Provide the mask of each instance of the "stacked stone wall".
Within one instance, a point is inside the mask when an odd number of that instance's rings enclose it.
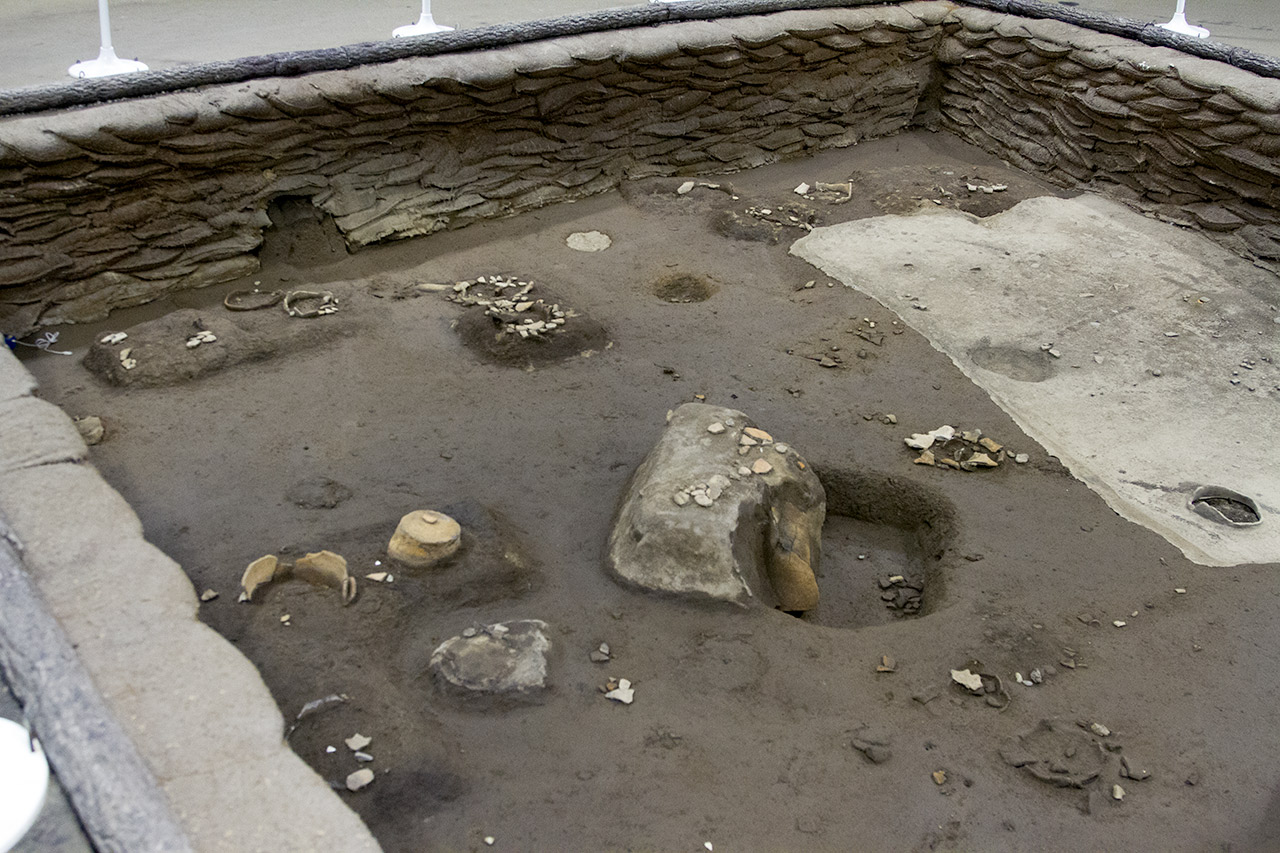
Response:
[[[734,171],[894,132],[911,123],[931,79],[943,10],[934,2],[887,7],[806,11],[589,34],[471,53],[415,58],[339,72],[323,72],[0,120],[0,323],[11,329],[102,318],[112,308],[140,304],[172,290],[197,287],[254,273],[270,202],[283,196],[306,197],[333,218],[350,247],[417,235],[609,190],[625,178]]]
[[[631,177],[726,173],[920,126],[939,127],[1064,186],[1096,187],[1169,219],[1202,227],[1263,266],[1280,267],[1280,80],[1068,24],[921,0],[893,5],[816,9],[618,29],[287,77],[272,77],[53,112],[0,117],[0,330],[16,335],[40,324],[100,320],[109,310],[254,273],[271,202],[284,197],[304,197],[331,216],[352,249],[600,193]]]
[[[1062,186],[1090,186],[1170,221],[1199,227],[1262,266],[1280,272],[1280,81],[1165,48],[1146,47],[1128,40],[1046,20],[1033,20],[972,9],[958,9],[949,17],[937,57],[944,68],[940,126],[1026,170],[1041,173]]]

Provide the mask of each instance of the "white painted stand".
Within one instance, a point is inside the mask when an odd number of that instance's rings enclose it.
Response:
[[[422,10],[419,20],[414,24],[396,28],[393,32],[393,37],[405,37],[450,31],[455,28],[435,23],[430,8],[430,0],[422,0]]]
[[[38,742],[34,742],[24,727],[10,720],[0,718],[0,851],[8,851],[20,841],[34,823],[43,808],[49,780],[49,767]]]
[[[1160,24],[1161,27],[1178,33],[1199,38],[1207,38],[1210,34],[1209,30],[1205,28],[1188,24],[1185,14],[1185,0],[1177,0],[1176,10],[1174,16],[1168,23]]]
[[[138,61],[121,59],[116,56],[111,39],[108,0],[99,0],[99,12],[101,36],[100,52],[97,59],[75,63],[67,70],[70,75],[77,78],[92,78],[148,70],[148,66]]]

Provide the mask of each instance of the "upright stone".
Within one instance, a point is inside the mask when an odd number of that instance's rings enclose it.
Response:
[[[655,592],[747,604],[753,599],[791,611],[810,610],[818,604],[818,589],[815,576],[821,553],[821,530],[826,514],[825,491],[813,471],[792,446],[777,443],[740,411],[691,402],[672,411],[666,431],[636,471],[621,501],[608,544],[607,560],[610,571],[624,583]]]

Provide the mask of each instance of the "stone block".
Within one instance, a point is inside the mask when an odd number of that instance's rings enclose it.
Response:
[[[684,404],[670,416],[666,431],[636,472],[618,510],[606,553],[609,568],[620,581],[649,591],[746,605],[754,600],[792,610],[810,609],[817,604],[818,589],[813,576],[821,557],[820,532],[825,513],[825,492],[810,468],[794,450],[752,437],[753,423],[742,412],[701,404]],[[747,457],[737,453],[743,437],[752,442]]]

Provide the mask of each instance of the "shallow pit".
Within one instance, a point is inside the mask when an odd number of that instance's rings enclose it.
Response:
[[[719,290],[718,285],[705,276],[682,273],[662,277],[653,284],[653,291],[660,300],[671,303],[682,304],[706,301]]]

